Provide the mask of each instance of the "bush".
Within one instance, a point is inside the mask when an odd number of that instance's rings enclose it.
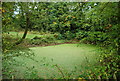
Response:
[[[30,44],[38,45],[47,44],[51,43],[55,41],[55,37],[53,35],[50,35],[41,37],[35,36],[32,40],[31,38]]]
[[[11,35],[7,35],[3,34],[2,37],[2,49],[3,53],[10,51],[13,47],[13,45],[16,41],[20,39],[21,38],[13,38],[15,37]]]
[[[100,32],[89,32],[87,37],[85,37],[80,41],[82,42],[95,44],[98,43],[102,43],[106,41],[107,39],[108,41],[108,35],[106,33]],[[83,35],[82,36],[83,38]]]
[[[75,34],[69,31],[66,31],[64,34],[64,38],[68,40],[70,40],[74,38],[75,36]]]
[[[49,41],[54,41],[55,39],[55,37],[53,36],[46,36],[45,39],[47,39]]]
[[[76,33],[76,37],[75,38],[79,40],[83,39],[83,38],[88,36],[88,33],[84,31],[80,31]]]
[[[59,40],[64,39],[63,35],[59,33],[55,33],[54,35],[55,39]]]
[[[36,36],[32,39],[43,39],[40,37]]]

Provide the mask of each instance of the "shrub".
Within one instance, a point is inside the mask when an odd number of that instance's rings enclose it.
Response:
[[[80,31],[76,33],[76,37],[75,38],[79,40],[83,39],[83,38],[88,36],[88,33],[84,31]]]
[[[47,44],[54,42],[56,38],[52,35],[47,35],[42,37],[35,36],[32,40],[31,38],[30,44],[38,45]]]
[[[40,37],[36,36],[32,39],[43,39]]]
[[[108,41],[108,35],[106,33],[100,32],[89,32],[87,37],[85,37],[80,41],[82,42],[95,44],[98,43],[102,43],[106,41],[107,39]]]
[[[75,37],[75,34],[69,31],[66,31],[64,34],[64,38],[68,40],[70,40]]]
[[[3,53],[6,52],[7,52],[13,48],[13,44],[18,40],[21,38],[13,38],[15,37],[11,35],[7,35],[3,34],[2,37],[2,49]]]
[[[54,35],[55,39],[59,40],[64,39],[63,35],[59,33],[55,33]]]
[[[49,40],[47,41],[51,41],[55,40],[55,37],[53,36],[46,36],[45,39]]]

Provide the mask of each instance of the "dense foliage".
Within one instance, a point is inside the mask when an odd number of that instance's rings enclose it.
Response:
[[[16,3],[14,2],[10,3],[9,2],[5,3],[2,3],[2,18],[3,28],[2,26],[3,32],[3,52],[6,52],[6,50],[10,50],[14,46],[14,42],[8,41],[10,37],[6,37],[6,32],[14,31],[22,31],[26,30],[26,35],[28,30],[32,32],[36,31],[40,34],[51,34],[47,37],[34,37],[30,39],[28,43],[38,45],[42,43],[51,43],[51,41],[60,40],[78,40],[80,44],[81,43],[92,44],[101,46],[102,52],[100,63],[101,67],[96,67],[95,71],[91,71],[89,75],[93,78],[99,78],[97,77],[106,78],[112,78],[116,79],[120,75],[118,72],[120,71],[119,68],[120,57],[118,53],[119,53],[119,44],[120,32],[119,34],[120,29],[119,18],[120,18],[119,13],[120,2],[102,2],[104,3],[96,2],[90,2],[86,3],[82,2],[67,3],[69,2],[54,3],[50,2],[50,3],[41,2],[27,3],[20,2]],[[21,38],[14,38],[14,41],[17,41]],[[24,37],[25,39],[25,34]]]

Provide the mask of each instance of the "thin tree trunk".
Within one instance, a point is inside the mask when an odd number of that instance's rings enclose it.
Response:
[[[27,35],[28,29],[30,23],[29,22],[29,17],[27,12],[26,15],[26,24],[25,31],[23,35],[22,39],[25,39],[26,35]]]
[[[30,22],[29,24],[29,17],[27,12],[26,15],[26,25],[24,33],[21,39],[14,44],[17,45],[19,44],[26,38],[29,26]]]
[[[120,10],[120,0],[118,3],[118,23],[119,25],[118,26],[120,26],[120,24],[119,24],[120,22],[120,14],[119,16]],[[120,53],[120,42],[118,40],[118,46],[117,49],[119,55]],[[118,36],[120,33],[120,31],[119,33],[120,29],[119,27],[118,29]],[[120,39],[120,37],[117,38]]]
[[[26,25],[24,33],[21,39],[14,44],[14,45],[18,45],[18,44],[22,43],[22,41],[26,38],[29,26],[30,22],[29,24],[29,14],[28,3],[26,5],[26,11],[25,9],[26,15]]]

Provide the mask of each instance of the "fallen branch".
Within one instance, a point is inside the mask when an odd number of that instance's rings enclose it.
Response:
[[[65,77],[62,71],[58,66],[57,64],[55,65],[62,75],[62,76],[65,80]]]

